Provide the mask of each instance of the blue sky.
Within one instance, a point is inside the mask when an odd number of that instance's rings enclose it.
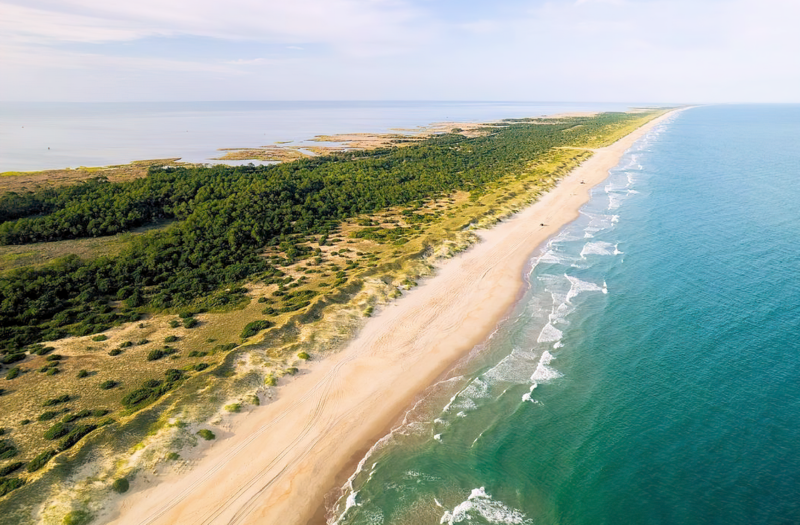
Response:
[[[0,0],[0,100],[63,101],[244,100],[498,100],[668,102],[800,102],[800,30],[800,2],[794,0],[515,0],[488,2],[444,0],[124,0]]]

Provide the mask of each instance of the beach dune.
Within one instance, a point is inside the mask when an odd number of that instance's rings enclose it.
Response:
[[[280,398],[242,418],[231,436],[216,443],[192,471],[159,482],[124,499],[112,523],[121,524],[303,524],[321,519],[319,510],[325,496],[364,452],[401,416],[417,395],[490,333],[519,296],[525,266],[533,252],[564,225],[578,217],[579,208],[589,199],[589,189],[603,180],[632,143],[667,116],[652,121],[612,145],[599,150],[536,203],[493,228],[479,233],[482,242],[441,265],[435,275],[370,319],[358,336],[342,352],[310,364],[309,372],[298,376],[279,390]]]

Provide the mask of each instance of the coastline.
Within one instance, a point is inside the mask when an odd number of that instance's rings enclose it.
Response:
[[[536,203],[492,229],[479,232],[482,242],[440,266],[437,275],[375,316],[343,351],[311,365],[310,370],[282,388],[280,399],[243,419],[235,433],[212,449],[189,475],[166,480],[126,498],[115,523],[304,523],[318,514],[320,504],[358,453],[368,448],[407,408],[417,395],[490,333],[517,298],[524,267],[533,251],[578,215],[580,207],[589,199],[589,189],[602,181],[629,146],[672,112],[653,120],[612,145],[599,150]]]

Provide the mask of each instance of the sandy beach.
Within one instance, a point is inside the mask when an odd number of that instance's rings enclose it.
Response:
[[[479,231],[482,241],[464,253],[440,265],[435,276],[379,312],[342,352],[310,363],[309,369],[278,390],[279,399],[240,418],[231,436],[218,440],[192,471],[171,477],[126,497],[111,523],[123,524],[303,524],[320,519],[318,511],[326,493],[332,490],[345,471],[412,403],[415,397],[491,332],[519,295],[525,265],[538,246],[578,216],[580,207],[589,200],[589,189],[603,181],[627,149],[639,138],[668,115],[651,122],[612,145],[599,150],[537,202],[491,230]]]

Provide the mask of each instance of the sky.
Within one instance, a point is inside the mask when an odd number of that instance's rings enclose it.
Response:
[[[197,0],[0,0],[0,101],[397,100],[484,100],[689,103],[740,102],[800,102],[800,0],[783,0]]]

